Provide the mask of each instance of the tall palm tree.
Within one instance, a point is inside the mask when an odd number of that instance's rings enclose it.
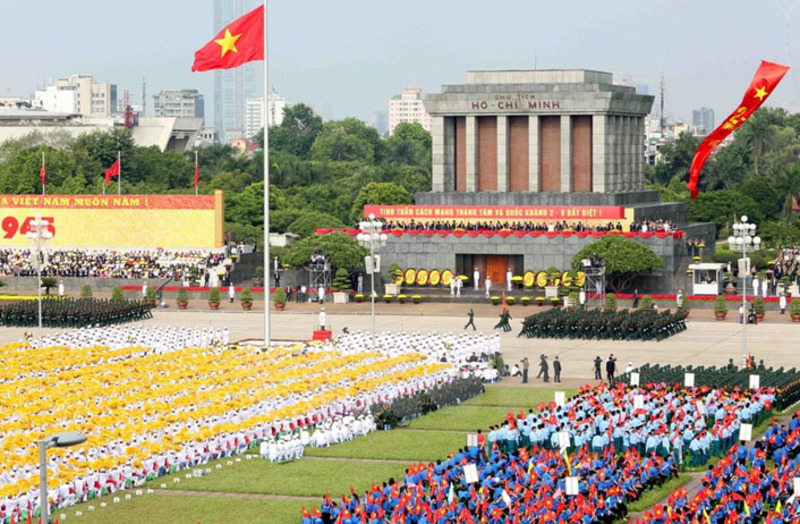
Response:
[[[736,140],[742,140],[745,146],[752,154],[755,174],[759,176],[758,163],[758,159],[766,150],[770,142],[773,131],[767,119],[753,116],[748,121],[741,129],[739,134]]]

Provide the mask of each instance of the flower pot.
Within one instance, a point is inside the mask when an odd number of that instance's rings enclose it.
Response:
[[[724,289],[723,287],[723,291],[725,295],[735,295],[736,293],[736,288],[733,286],[726,286]]]
[[[251,302],[241,302],[241,308],[246,311],[250,311],[252,309],[253,303]]]
[[[284,309],[286,305],[285,303],[274,303],[274,305],[275,309],[280,311],[284,310]]]
[[[146,302],[148,307],[152,309],[156,308],[157,307],[157,303],[156,299],[147,299]]]
[[[755,313],[755,317],[757,322],[762,322],[765,315],[765,313]]]
[[[179,310],[186,310],[188,307],[188,301],[178,301],[177,304]]]
[[[218,310],[220,305],[220,302],[208,302],[209,308],[212,310]]]
[[[688,311],[683,311],[683,318],[685,319],[689,317],[690,311],[686,310]]]
[[[790,313],[791,318],[794,323],[800,323],[800,314],[796,313],[792,313],[791,315]]]
[[[728,312],[715,312],[714,314],[717,321],[724,321],[726,317],[727,313]]]

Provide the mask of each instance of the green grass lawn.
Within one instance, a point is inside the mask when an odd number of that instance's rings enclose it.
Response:
[[[466,444],[466,435],[455,432],[444,432],[430,431],[422,432],[398,429],[391,431],[378,431],[352,441],[325,448],[319,448],[307,447],[305,452],[308,457],[329,457],[375,459],[413,461],[423,461],[427,462],[447,457],[450,452],[455,451]]]
[[[412,420],[409,425],[408,429],[423,430],[458,431],[474,433],[477,429],[481,429],[486,433],[489,426],[501,423],[512,408],[473,406],[460,406],[441,409],[422,417]],[[513,413],[518,413],[520,408],[516,408]]]
[[[543,401],[548,402],[554,400],[554,395],[555,389],[545,388],[525,388],[512,386],[488,385],[484,394],[465,401],[460,405],[469,406],[495,406],[525,408],[535,408],[536,404]],[[577,390],[570,388],[564,388],[567,398],[575,394]]]
[[[319,503],[318,499],[300,500],[272,500],[229,497],[176,496],[156,493],[137,496],[133,495],[129,501],[124,499],[125,494],[117,494],[121,500],[116,504],[112,502],[113,496],[106,497],[62,511],[56,511],[52,518],[60,518],[61,513],[67,515],[66,523],[75,522],[83,524],[99,524],[135,522],[153,524],[236,524],[240,523],[255,524],[296,524],[300,522],[302,505],[310,511]],[[100,502],[106,502],[107,508],[100,507]],[[75,511],[81,511],[83,516],[75,516]],[[95,507],[94,511],[87,511],[90,505]]]
[[[360,492],[369,488],[372,482],[381,482],[392,477],[401,479],[407,464],[373,462],[304,460],[281,464],[274,464],[264,459],[254,458],[217,469],[212,465],[210,474],[197,478],[186,479],[185,474],[189,471],[184,471],[179,474],[166,476],[148,483],[144,486],[156,488],[165,483],[168,489],[195,491],[203,491],[312,497],[321,497],[327,491],[334,497],[348,492],[351,485]],[[179,483],[172,481],[176,477],[181,479]],[[227,464],[227,459],[223,459],[222,464]]]

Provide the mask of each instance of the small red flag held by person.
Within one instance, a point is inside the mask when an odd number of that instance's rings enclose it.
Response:
[[[209,70],[234,68],[251,61],[264,60],[264,5],[260,6],[232,22],[220,31],[217,36],[196,52],[192,70],[200,72]]]
[[[699,193],[698,184],[700,174],[709,156],[717,146],[735,130],[739,127],[757,110],[773,91],[789,69],[789,67],[766,61],[762,61],[737,109],[726,118],[723,123],[705,138],[698,147],[694,156],[690,169],[687,187],[690,191],[692,199],[696,199]]]
[[[104,171],[105,175],[105,185],[109,185],[111,179],[120,175],[120,159],[118,158],[113,165]]]

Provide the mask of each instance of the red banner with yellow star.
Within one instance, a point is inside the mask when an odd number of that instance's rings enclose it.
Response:
[[[192,71],[203,71],[234,68],[251,61],[264,60],[264,4],[235,20],[221,30],[217,36],[196,52]]]
[[[789,67],[766,61],[762,61],[752,80],[738,108],[726,118],[724,122],[703,140],[697,149],[690,168],[689,181],[686,187],[690,190],[692,199],[696,199],[699,193],[698,184],[700,173],[708,158],[714,149],[735,130],[743,124],[760,106],[770,95],[789,69]]]

